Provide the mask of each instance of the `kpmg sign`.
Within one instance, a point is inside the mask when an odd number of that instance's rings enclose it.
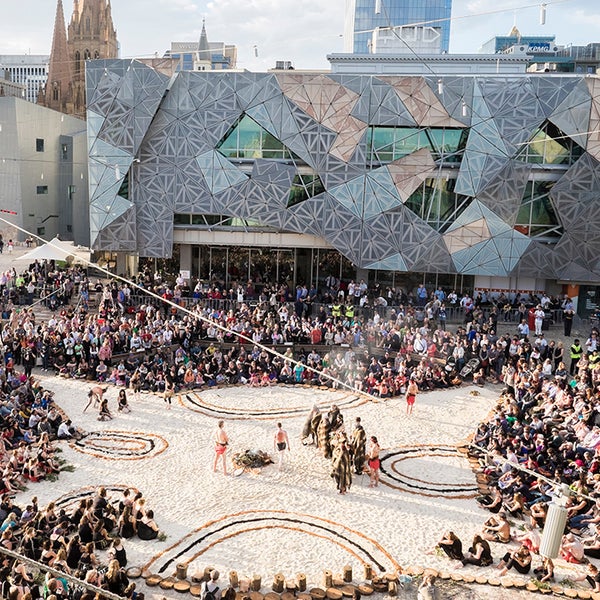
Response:
[[[549,52],[550,50],[550,43],[543,43],[537,42],[539,43],[529,43],[527,52],[534,53]]]

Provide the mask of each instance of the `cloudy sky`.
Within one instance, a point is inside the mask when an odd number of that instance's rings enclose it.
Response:
[[[202,24],[202,18],[206,18],[209,41],[223,41],[238,45],[238,67],[258,71],[272,68],[276,60],[291,60],[296,68],[327,68],[326,54],[343,50],[342,38],[346,0],[112,0],[113,17],[123,57],[162,55],[172,41],[198,40]],[[539,35],[556,34],[558,43],[578,45],[600,40],[600,0],[543,0],[548,4],[546,26],[539,23],[540,3],[535,0],[454,0],[451,36],[451,52],[476,52],[482,43],[497,34],[507,34],[515,21],[523,34]],[[2,35],[0,39],[0,54],[31,53],[49,54],[57,0],[1,0]],[[70,18],[73,0],[63,0],[66,17]]]

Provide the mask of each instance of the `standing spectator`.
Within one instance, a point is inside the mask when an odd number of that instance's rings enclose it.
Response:
[[[563,315],[564,337],[570,337],[571,335],[572,326],[575,312],[574,309],[574,305],[571,299],[567,297],[563,305]]]
[[[274,435],[274,449],[278,454],[278,470],[281,471],[283,466],[284,459],[286,448],[289,453],[291,451],[287,432],[282,428],[281,422],[278,422],[276,431]]]

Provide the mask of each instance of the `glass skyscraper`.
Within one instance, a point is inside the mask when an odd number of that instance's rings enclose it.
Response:
[[[369,54],[369,41],[375,28],[417,24],[424,26],[440,28],[442,36],[441,45],[441,52],[448,52],[449,48],[451,8],[453,0],[381,0],[381,13],[376,15],[376,0],[347,0],[347,8],[345,34],[345,51],[360,54]]]

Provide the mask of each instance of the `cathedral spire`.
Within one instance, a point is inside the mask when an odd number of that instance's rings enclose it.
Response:
[[[72,84],[71,63],[68,48],[64,14],[62,0],[58,0],[57,5],[47,81],[41,103],[50,108],[63,112],[70,112],[69,105],[72,101]]]
[[[205,19],[203,19],[202,29],[201,32],[198,49],[198,56],[199,60],[203,60],[210,61],[211,57],[210,49],[205,25]]]

